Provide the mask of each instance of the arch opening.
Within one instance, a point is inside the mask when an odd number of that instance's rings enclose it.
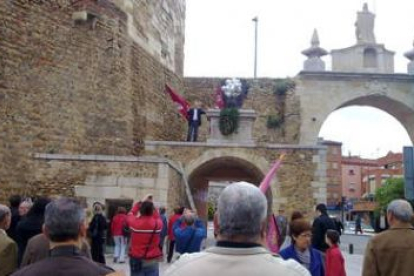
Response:
[[[372,195],[385,179],[384,177],[402,177],[402,159],[401,154],[404,146],[411,146],[414,127],[414,111],[400,102],[391,99],[383,95],[370,95],[348,101],[340,106],[326,117],[319,131],[319,137],[323,138],[322,143],[328,147],[327,156],[327,197],[328,205],[337,205],[341,200],[341,196],[345,196],[347,200],[355,200]],[[400,164],[391,169],[384,165],[387,160]],[[335,152],[340,154],[335,156]]]
[[[218,157],[204,163],[197,167],[189,176],[188,180],[193,198],[199,215],[201,219],[206,220],[208,219],[208,204],[214,206],[222,189],[234,182],[245,181],[253,184],[257,186],[259,185],[264,176],[263,172],[253,164],[248,161],[235,157]],[[271,210],[272,202],[272,194],[270,188],[266,195],[268,202],[268,209]]]

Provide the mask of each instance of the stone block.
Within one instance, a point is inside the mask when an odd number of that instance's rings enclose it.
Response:
[[[116,176],[106,176],[94,175],[90,175],[86,177],[85,185],[87,186],[102,187],[117,186],[118,178],[120,177]]]

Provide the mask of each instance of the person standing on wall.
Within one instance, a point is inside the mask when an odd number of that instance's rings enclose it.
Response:
[[[201,108],[201,102],[197,100],[194,103],[194,107],[189,109],[187,113],[188,125],[187,141],[194,142],[196,142],[198,137],[198,129],[201,124],[201,115],[206,114],[204,110],[202,109]]]

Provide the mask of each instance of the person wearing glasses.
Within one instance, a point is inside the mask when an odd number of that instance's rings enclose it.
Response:
[[[313,248],[312,247],[312,226],[308,221],[301,217],[296,219],[292,219],[290,225],[290,229],[291,245],[279,252],[280,255],[284,260],[293,259],[298,262],[308,270],[312,276],[324,276],[324,269],[323,260],[321,252]]]

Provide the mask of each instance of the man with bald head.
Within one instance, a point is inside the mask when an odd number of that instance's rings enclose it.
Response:
[[[243,182],[239,182],[230,185],[225,188],[221,194],[218,201],[218,233],[216,246],[208,249],[204,252],[191,254],[185,254],[167,270],[166,275],[171,276],[215,276],[219,275],[234,276],[254,275],[269,276],[279,275],[290,276],[295,276],[310,275],[309,272],[298,263],[292,260],[286,261],[277,256],[273,256],[265,247],[266,241],[266,235],[267,203],[266,198],[262,192],[255,186],[249,183]]]
[[[404,276],[413,275],[414,267],[414,263],[413,259],[414,253],[414,229],[411,223],[413,218],[413,210],[411,204],[405,200],[400,199],[392,201],[388,206],[387,211],[387,217],[390,227],[389,229],[377,235],[370,240],[366,248],[362,276]]]

